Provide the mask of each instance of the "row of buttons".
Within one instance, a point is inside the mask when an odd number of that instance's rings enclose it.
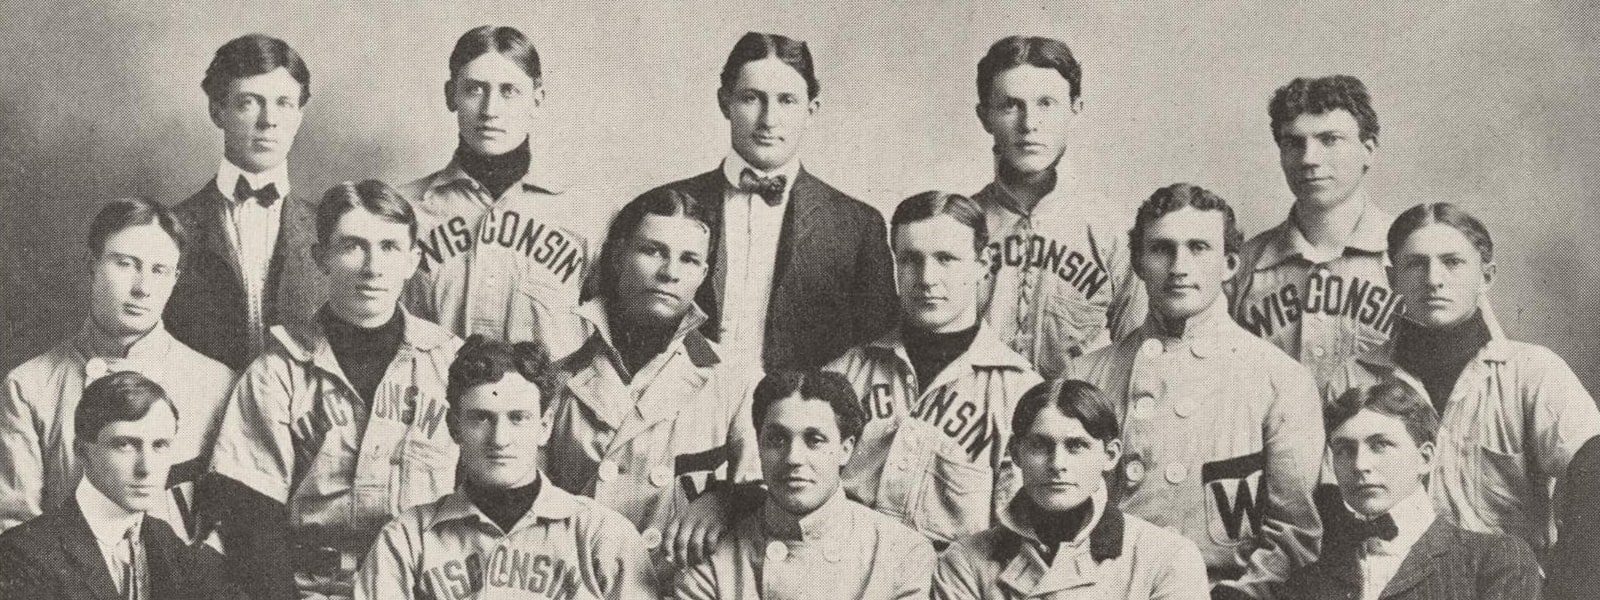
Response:
[[[1136,484],[1142,482],[1146,476],[1146,467],[1142,461],[1135,459],[1129,461],[1124,467],[1124,473],[1129,482]],[[1170,483],[1176,485],[1186,480],[1188,474],[1186,466],[1181,464],[1172,464],[1166,466],[1164,470],[1164,477]]]
[[[610,459],[602,461],[598,466],[597,475],[601,481],[609,481],[619,478],[624,471],[618,463]],[[663,465],[650,470],[649,481],[655,486],[662,487],[670,483],[674,476],[674,472],[671,467]]]

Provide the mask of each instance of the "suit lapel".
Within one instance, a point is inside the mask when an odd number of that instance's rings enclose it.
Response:
[[[811,215],[820,205],[822,193],[821,182],[811,175],[802,166],[797,174],[785,212],[775,259],[773,279],[771,285],[773,292],[770,297],[773,302],[780,297],[779,288],[785,277],[794,255],[813,231]]]
[[[705,336],[713,340],[720,340],[720,315],[726,283],[726,251],[723,230],[725,195],[727,186],[720,164],[718,168],[688,180],[684,187],[684,191],[701,202],[707,210],[711,221],[712,238],[710,245],[714,253],[710,263],[711,267],[710,285],[701,285],[696,294],[696,302],[709,318],[699,329]]]
[[[72,571],[83,576],[83,583],[95,596],[104,600],[119,600],[115,582],[111,577],[104,557],[101,553],[86,519],[75,500],[69,500],[61,507],[66,513],[66,525],[59,533],[59,539],[64,553],[72,563]]]
[[[238,255],[225,232],[230,225],[226,221],[226,204],[229,200],[218,189],[215,179],[207,183],[201,192],[204,196],[205,206],[199,213],[199,222],[203,237],[202,244],[205,249],[221,258],[229,267],[234,280],[243,290],[244,282]]]
[[[1403,560],[1396,573],[1379,596],[1381,598],[1392,598],[1405,593],[1429,577],[1436,570],[1436,566],[1445,554],[1449,553],[1456,541],[1453,528],[1441,519],[1436,519]]]
[[[293,194],[280,200],[283,205],[280,210],[280,225],[269,264],[263,299],[263,324],[283,323],[280,313],[287,309],[279,303],[292,301],[292,294],[304,293],[310,290],[288,290],[290,294],[281,293],[283,274],[294,254],[299,251],[304,232],[314,232],[314,210],[301,210]],[[309,312],[305,309],[291,312],[304,313]],[[292,314],[297,319],[306,314]]]

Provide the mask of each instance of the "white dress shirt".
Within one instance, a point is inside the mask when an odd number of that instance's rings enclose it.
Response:
[[[1385,588],[1395,575],[1411,548],[1430,527],[1436,516],[1429,496],[1424,488],[1419,487],[1414,493],[1394,506],[1388,513],[1394,521],[1398,533],[1394,539],[1385,541],[1380,538],[1369,538],[1362,543],[1359,554],[1362,579],[1361,600],[1377,600]],[[1356,512],[1359,518],[1375,518],[1379,515],[1369,517]]]
[[[739,363],[757,366],[761,364],[767,314],[784,214],[800,167],[800,160],[794,160],[774,171],[764,171],[751,165],[734,151],[723,162],[723,173],[730,186],[725,196],[723,234],[723,258],[726,277],[723,288],[720,347],[728,358]],[[739,189],[740,177],[744,169],[750,169],[760,177],[783,175],[787,181],[782,200],[777,206],[769,206],[760,196]]]
[[[264,343],[263,305],[268,269],[279,232],[282,208],[290,192],[286,162],[259,174],[242,170],[225,158],[220,163],[215,184],[219,192],[230,201],[224,203],[228,238],[235,251],[247,296],[249,342],[253,353],[259,353]],[[269,207],[264,207],[254,199],[240,201],[234,197],[234,188],[242,175],[252,188],[258,190],[269,184],[274,185],[280,198]]]
[[[130,512],[115,503],[86,478],[81,480],[74,496],[86,520],[119,594],[126,594],[126,582],[127,567],[133,555],[129,537],[140,535],[137,529],[141,524],[145,513],[138,511]]]

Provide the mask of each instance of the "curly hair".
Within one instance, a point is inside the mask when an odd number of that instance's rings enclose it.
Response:
[[[548,406],[557,392],[556,379],[547,353],[540,344],[528,341],[512,343],[489,339],[481,335],[472,335],[458,352],[449,369],[446,397],[452,406],[472,387],[499,382],[506,373],[514,372],[539,387],[541,411]]]
[[[1341,109],[1351,113],[1358,125],[1360,138],[1364,141],[1377,141],[1380,128],[1378,117],[1371,104],[1370,94],[1361,79],[1347,75],[1332,75],[1318,78],[1297,78],[1276,90],[1269,104],[1270,127],[1275,140],[1279,137],[1283,127],[1302,114],[1321,114]]]
[[[1161,217],[1186,207],[1192,207],[1198,210],[1219,211],[1224,214],[1224,253],[1235,254],[1241,250],[1244,243],[1243,233],[1237,226],[1234,210],[1226,201],[1212,192],[1198,186],[1186,183],[1176,183],[1157,190],[1139,207],[1134,225],[1129,233],[1131,251],[1136,261],[1141,253],[1144,240],[1144,230]]]

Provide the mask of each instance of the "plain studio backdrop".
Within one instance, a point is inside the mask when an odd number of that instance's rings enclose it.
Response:
[[[1600,393],[1600,235],[1600,43],[1600,7],[1590,0],[1535,2],[1341,3],[1251,2],[1196,8],[1192,2],[1137,3],[1134,7],[1076,3],[650,2],[633,6],[536,2],[152,2],[3,0],[0,28],[0,365],[6,370],[76,332],[85,314],[87,221],[106,199],[140,195],[176,204],[208,181],[220,160],[221,134],[209,121],[199,82],[217,46],[238,35],[258,31],[283,38],[302,54],[312,71],[312,96],[289,163],[296,195],[318,195],[336,181],[371,178],[403,183],[444,166],[456,144],[455,123],[441,95],[449,52],[460,33],[481,24],[516,25],[533,39],[543,60],[547,98],[535,140],[536,168],[597,193],[609,206],[572,206],[571,210],[612,210],[646,188],[712,169],[728,150],[727,125],[713,102],[720,66],[735,40],[748,29],[781,33],[810,42],[822,88],[822,106],[801,154],[809,171],[888,214],[900,199],[925,189],[974,192],[992,176],[990,141],[973,115],[975,63],[995,39],[1022,32],[1066,40],[1083,65],[1085,110],[1077,120],[1065,167],[1092,199],[1082,210],[1130,211],[1156,187],[1184,180],[1212,189],[1235,205],[1248,236],[1283,220],[1291,203],[1267,124],[1266,105],[1274,89],[1296,76],[1348,73],[1367,82],[1382,124],[1381,147],[1367,184],[1375,201],[1394,214],[1419,202],[1456,201],[1484,219],[1495,236],[1499,278],[1491,296],[1509,336],[1550,346]]]

